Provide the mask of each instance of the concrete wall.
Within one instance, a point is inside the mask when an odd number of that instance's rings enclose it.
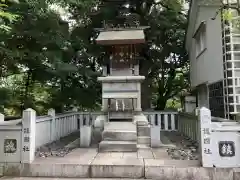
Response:
[[[199,108],[204,107],[210,108],[209,107],[209,96],[208,87],[206,85],[202,85],[198,87],[198,97],[197,95],[198,101],[198,106]]]
[[[215,20],[210,19],[215,15],[218,8],[213,6],[200,6],[198,9],[197,19],[195,25],[194,32],[196,31],[202,21],[206,21],[206,49],[200,56],[196,57],[196,46],[194,37],[191,40],[191,45],[189,50],[190,64],[190,70],[191,86],[194,87],[204,83],[208,83],[210,84],[219,80],[223,79],[223,68],[222,47],[222,43],[221,38],[222,40],[221,29],[221,19],[219,14]]]

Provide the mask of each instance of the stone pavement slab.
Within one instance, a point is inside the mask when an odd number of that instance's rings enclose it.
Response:
[[[22,164],[14,168],[10,168],[10,170],[16,169],[20,172],[15,176],[40,177],[52,177],[75,178],[89,178],[87,177],[96,178],[147,178],[164,177],[159,175],[164,170],[164,174],[169,173],[166,169],[170,169],[169,171],[172,171],[175,169],[187,168],[192,167],[199,168],[199,161],[179,160],[170,160],[166,158],[166,152],[164,148],[160,148],[156,149],[147,148],[139,149],[138,152],[116,152],[98,153],[96,148],[80,148],[74,150],[64,157],[56,157],[38,158],[30,165],[26,164]],[[13,175],[11,170],[10,173],[6,173],[5,175]]]
[[[3,180],[144,180],[142,179],[129,179],[123,178],[125,179],[119,178],[113,178],[115,179],[110,178],[98,179],[100,178],[95,179],[91,178],[73,178],[75,179],[71,178],[44,178],[40,177],[42,178],[38,177],[40,178],[34,177],[3,177],[1,178],[0,179]]]
[[[137,152],[124,152],[123,154],[123,158],[137,158],[138,157]]]
[[[144,162],[145,162],[145,166],[153,167],[157,167],[157,166],[161,167],[165,166],[163,167],[181,167],[179,168],[184,167],[200,167],[200,162],[197,160],[169,160],[153,159],[145,159]]]
[[[101,152],[97,154],[96,158],[101,158],[106,160],[106,158],[123,158],[123,154],[125,153],[122,152]]]
[[[84,177],[89,177],[89,169],[91,164],[95,157],[96,157],[97,153],[96,149],[89,149],[79,148],[68,154],[67,156],[63,157],[54,157],[42,158],[38,158],[31,164],[27,166],[23,166],[21,173],[22,176],[26,176],[47,177],[69,177],[73,178],[77,177],[81,177],[86,178]]]
[[[198,171],[202,171],[203,168],[200,169],[200,165],[198,161],[192,160],[193,161],[181,160],[170,160],[150,159],[146,159],[144,160],[145,164],[145,177],[148,178],[170,179],[193,179],[195,180],[200,175],[197,175],[195,178],[195,174],[199,174],[197,173],[202,174],[201,179],[201,180],[205,180],[204,173],[208,172],[200,172]],[[208,174],[205,176],[209,178]],[[208,179],[206,179],[206,180],[210,180]]]
[[[150,159],[154,159],[154,157],[151,149],[141,149],[139,150],[138,151],[138,158]]]
[[[152,150],[152,151],[154,159],[159,159],[164,160],[162,159],[166,160],[164,159],[168,160],[171,160],[171,157],[168,155],[167,150],[166,148],[155,148],[153,149]]]

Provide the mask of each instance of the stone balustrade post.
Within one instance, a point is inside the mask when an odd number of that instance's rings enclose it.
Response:
[[[199,111],[199,115],[200,131],[200,145],[202,164],[203,167],[213,167],[213,154],[212,148],[213,148],[212,144],[212,140],[211,136],[212,132],[211,125],[211,111],[208,109],[204,107],[202,107]]]
[[[78,112],[78,108],[76,107],[75,107],[71,110],[74,112]]]
[[[35,151],[36,145],[35,141],[36,133],[36,111],[30,108],[23,111],[22,124],[22,151],[21,149],[22,154],[22,158],[21,162],[24,163],[30,163],[34,160],[35,156]]]
[[[56,140],[56,125],[55,114],[55,110],[53,109],[49,109],[48,112],[48,116],[49,114],[52,118],[51,125],[51,133],[50,134],[51,138],[51,142]]]
[[[103,98],[102,99],[102,110],[103,112],[107,112],[108,110],[108,100]]]
[[[3,122],[4,122],[4,115],[0,113],[0,123]]]

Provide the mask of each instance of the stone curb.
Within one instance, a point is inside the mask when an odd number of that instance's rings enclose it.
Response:
[[[188,180],[240,180],[240,168],[211,168],[195,167],[191,166],[187,167],[174,167],[170,165],[166,165],[163,161],[159,161],[158,164],[149,162],[145,160],[139,161],[134,164],[128,163],[132,161],[130,157],[129,161],[119,162],[112,161],[110,164],[98,163],[93,158],[91,162],[79,164],[75,163],[64,163],[46,164],[42,163],[26,164],[5,164],[3,171],[4,171],[3,175],[7,176],[11,176],[40,177],[48,177],[75,178],[138,178],[172,180],[172,179],[177,180],[183,179]]]

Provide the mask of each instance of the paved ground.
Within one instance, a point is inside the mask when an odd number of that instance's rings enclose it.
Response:
[[[74,150],[68,154],[64,157],[56,157],[36,158],[36,160],[32,163],[35,164],[61,164],[59,163],[68,164],[85,164],[89,165],[91,164],[110,165],[121,164],[132,165],[130,164],[135,165],[135,163],[146,164],[150,163],[151,164],[161,164],[161,166],[179,166],[183,167],[194,166],[198,166],[198,161],[176,160],[172,160],[170,156],[168,156],[167,150],[166,148],[146,149],[139,149],[138,152],[118,152],[98,153],[96,148],[79,148]]]
[[[0,178],[2,180],[144,180],[142,179],[127,179],[123,178],[125,179],[116,178],[112,179],[112,178],[101,179],[97,178],[98,179],[84,178],[73,178],[75,179],[71,178],[70,179],[68,178],[35,178],[37,177],[32,178],[22,177],[2,177],[4,178]]]

